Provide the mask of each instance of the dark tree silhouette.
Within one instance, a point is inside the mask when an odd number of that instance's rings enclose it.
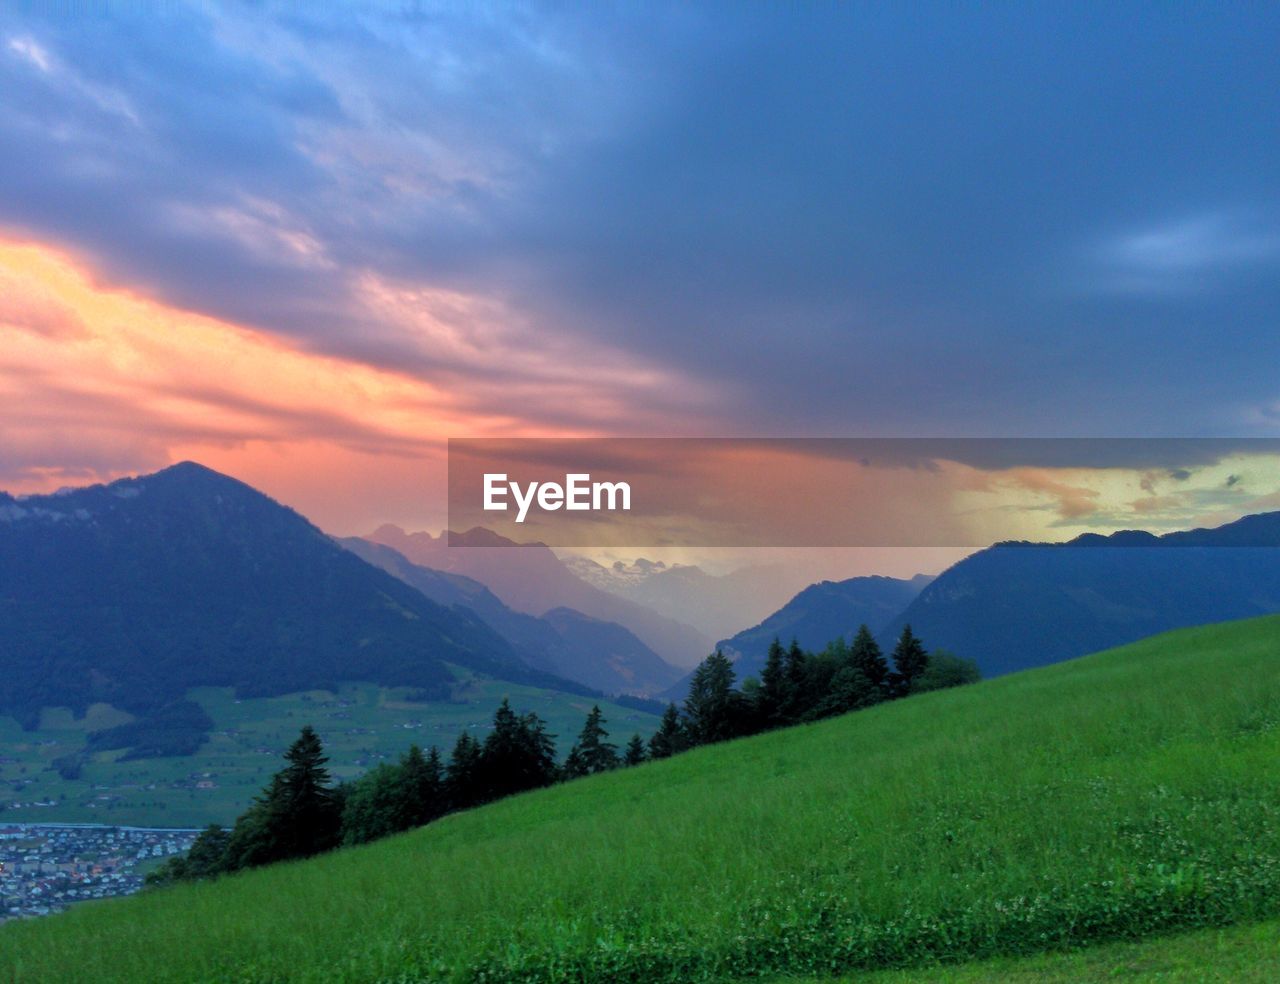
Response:
[[[467,732],[463,731],[459,735],[452,750],[446,770],[445,789],[449,809],[454,810],[466,809],[481,801],[478,775],[480,755],[480,744]]]
[[[911,693],[914,682],[925,671],[928,661],[928,655],[920,641],[912,632],[910,625],[905,625],[893,653],[894,675],[894,690],[899,697]]]
[[[667,758],[688,748],[688,737],[675,704],[671,702],[665,710],[658,729],[651,737],[649,743],[649,755],[653,760]]]
[[[486,801],[551,784],[557,776],[553,746],[542,722],[536,715],[517,716],[511,708],[508,700],[504,699],[494,715],[493,729],[486,737],[480,752],[477,771],[480,795]]]
[[[878,644],[867,626],[863,624],[859,629],[850,649],[850,663],[856,669],[860,670],[867,679],[878,689],[885,689],[889,673],[889,666]]]
[[[646,748],[643,740],[639,734],[633,734],[627,745],[623,759],[624,764],[628,766],[634,766],[643,763],[647,758]]]
[[[616,768],[619,763],[616,746],[607,740],[609,736],[604,727],[605,721],[599,706],[595,704],[589,714],[574,749],[580,758],[585,774],[595,774]]]
[[[765,664],[760,677],[760,686],[757,696],[758,719],[762,727],[774,727],[782,723],[782,714],[787,703],[790,691],[785,664],[785,652],[779,640],[776,636],[769,646]]]
[[[691,740],[694,744],[704,744],[732,738],[738,733],[742,717],[742,697],[733,688],[735,674],[731,662],[718,649],[694,671],[685,705],[686,727]]]
[[[321,740],[308,724],[286,753],[287,766],[275,775],[267,789],[236,823],[228,843],[226,867],[230,870],[314,855],[338,845],[342,808],[341,796],[331,787]]]

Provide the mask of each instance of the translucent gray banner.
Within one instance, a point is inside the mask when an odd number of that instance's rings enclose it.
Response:
[[[449,440],[449,520],[451,546],[495,545],[505,540],[568,547],[976,547],[1003,540],[1063,541],[1084,533],[1136,529],[1160,531],[1219,524],[1249,513],[1280,508],[1280,438],[1017,438],[665,438],[483,439]],[[461,535],[477,528],[499,536]]]

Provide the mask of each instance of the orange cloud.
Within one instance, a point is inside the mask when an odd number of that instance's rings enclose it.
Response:
[[[272,492],[338,531],[362,530],[370,518],[416,523],[443,520],[443,439],[452,436],[573,436],[638,426],[660,430],[675,393],[700,393],[689,381],[599,348],[591,350],[526,324],[498,300],[451,292],[368,273],[354,275],[353,300],[363,342],[418,354],[433,367],[428,380],[397,364],[375,365],[355,355],[309,350],[305,342],[183,309],[101,280],[85,262],[47,245],[0,236],[0,396],[9,410],[0,421],[0,488],[29,493],[151,469],[189,457],[229,471]]]
[[[444,389],[409,376],[293,347],[268,334],[162,304],[133,292],[96,283],[91,273],[67,255],[38,244],[0,239],[0,392],[7,410],[0,422],[0,482],[11,491],[42,491],[64,483],[109,479],[120,474],[159,467],[183,457],[196,457],[252,479],[256,473],[275,477],[271,485],[294,487],[323,514],[326,481],[378,471],[369,462],[382,457],[420,484],[424,462],[436,455],[446,434],[480,432],[511,424],[469,411]],[[306,477],[303,484],[284,478],[293,469]]]
[[[1006,478],[1022,489],[1052,498],[1056,504],[1056,509],[1063,520],[1074,520],[1089,516],[1098,510],[1101,494],[1098,489],[1080,484],[1074,484],[1066,479],[1072,475],[1071,471],[1052,471],[1040,468],[1015,468],[1008,471]]]

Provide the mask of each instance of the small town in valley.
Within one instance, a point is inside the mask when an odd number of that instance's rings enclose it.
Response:
[[[188,851],[198,830],[80,825],[0,823],[0,921],[46,915],[63,910],[76,902],[134,893],[143,886],[145,875],[167,857]]]

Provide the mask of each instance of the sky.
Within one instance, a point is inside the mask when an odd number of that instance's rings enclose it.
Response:
[[[437,529],[443,523],[447,437],[677,436],[1274,437],[1280,432],[1280,13],[1270,4],[415,4],[24,3],[0,10],[0,487],[29,493],[149,471],[190,457],[250,481],[339,534],[365,532],[384,520]],[[1201,493],[1117,517],[1114,495],[1094,519],[1176,525],[1265,505],[1277,487],[1238,488],[1241,469],[1225,460],[1159,463],[1161,488],[1130,501],[1178,494],[1179,472],[1203,467]],[[1108,473],[1042,461],[1001,464],[1052,508],[1042,526],[1088,517]],[[1132,462],[1124,480],[1141,487],[1151,463]]]

